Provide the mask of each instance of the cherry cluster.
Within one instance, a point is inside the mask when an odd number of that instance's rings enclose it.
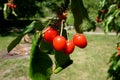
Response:
[[[16,4],[13,3],[13,0],[11,0],[7,3],[6,4],[9,8],[14,9],[16,8]]]
[[[6,3],[9,8],[14,9],[16,8],[16,5],[8,2],[9,3]]]
[[[117,45],[116,49],[117,51],[117,55],[120,56],[120,42],[118,42]]]
[[[79,34],[79,33],[75,35],[74,35],[72,40],[65,40],[67,39],[63,36],[59,35],[59,34],[57,30],[52,28],[50,25],[48,28],[47,26],[47,28],[44,32],[43,39],[44,37],[44,39],[47,43],[51,43],[52,44],[54,49],[57,51],[61,51],[66,54],[68,55],[72,53],[74,50],[75,46],[77,46],[81,48],[85,48],[87,45],[87,41],[86,37],[82,34]]]
[[[54,20],[55,19],[51,19],[54,21],[51,21],[51,23],[43,32],[43,37],[45,41],[45,42],[50,43],[51,43],[54,49],[59,52],[60,51],[68,55],[72,53],[74,50],[75,46],[79,47],[80,48],[85,48],[87,45],[87,41],[86,37],[82,34],[79,34],[79,33],[73,36],[73,39],[71,40],[66,39],[66,37],[62,35],[63,31],[63,27],[66,26],[65,23],[67,16],[67,9],[69,2],[69,0],[65,0],[65,4],[64,4],[56,10],[57,19]]]

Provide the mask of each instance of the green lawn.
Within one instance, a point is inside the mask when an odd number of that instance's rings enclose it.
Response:
[[[116,42],[119,41],[120,41],[120,37],[118,40],[117,36],[112,36],[114,35],[109,36],[101,35],[86,35],[86,36],[88,40],[88,45],[85,49],[81,49],[77,47],[75,49],[73,53],[73,54],[70,55],[72,60],[74,61],[72,65],[71,65],[67,68],[60,72],[60,73],[52,75],[51,80],[105,80],[107,76],[107,70],[109,66],[107,63],[108,63],[110,57],[116,50],[115,51],[116,46]],[[0,76],[0,80],[29,80],[28,72],[29,64],[29,58],[27,57],[18,58],[12,57],[14,58],[4,59],[0,58],[0,71],[1,75]],[[12,40],[16,37],[15,36],[11,36],[1,37],[0,35],[0,50],[4,50],[10,42]],[[72,37],[72,33],[70,37],[71,39]]]
[[[12,41],[15,37],[15,35],[10,35],[12,36],[0,36],[0,51],[1,51],[5,49],[7,49],[5,48],[9,45],[10,41]]]
[[[108,63],[110,57],[116,50],[115,51],[116,46],[116,42],[119,40],[120,42],[120,39],[116,39],[118,38],[116,36],[112,36],[98,35],[86,35],[88,40],[88,45],[85,49],[81,49],[76,47],[76,49],[72,55],[71,56],[71,57],[74,61],[73,65],[70,66],[66,69],[60,73],[56,75],[53,76],[52,80],[105,80],[107,76],[107,70],[109,66],[107,63]]]

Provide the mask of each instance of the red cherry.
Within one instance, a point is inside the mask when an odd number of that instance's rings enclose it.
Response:
[[[66,43],[66,39],[62,36],[56,36],[53,40],[53,46],[56,51],[62,51],[65,47]]]
[[[67,53],[68,55],[72,53],[75,47],[75,46],[73,41],[68,41],[67,39],[65,47],[63,51],[66,55]]]
[[[9,2],[5,4],[9,7],[11,7],[11,3],[10,4]]]
[[[17,5],[13,4],[13,8],[16,8],[16,6]]]
[[[98,23],[102,22],[102,21],[98,16],[95,18]]]
[[[118,50],[120,50],[120,47],[115,48]]]
[[[11,4],[10,8],[13,9],[17,8],[16,7],[16,5],[15,4]]]
[[[47,30],[52,29],[52,27],[48,26],[49,27],[45,28],[43,32],[45,33]]]
[[[120,52],[117,52],[117,55],[120,56]]]
[[[79,47],[81,48],[85,48],[87,45],[87,41],[86,37],[82,34],[76,34],[75,36],[74,34],[73,40],[74,44]]]
[[[44,33],[44,40],[49,43],[52,43],[54,38],[58,35],[58,31],[50,27],[51,28],[47,28],[47,29]]]
[[[8,7],[12,8],[10,9],[15,9],[16,8],[16,4],[13,4],[9,2],[7,3],[6,3]]]

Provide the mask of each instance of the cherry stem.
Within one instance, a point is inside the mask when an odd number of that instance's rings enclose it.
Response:
[[[69,34],[67,29],[65,29],[67,34],[67,38],[69,41],[69,36],[68,38]],[[65,27],[67,27],[67,24],[65,22]]]
[[[63,24],[64,20],[62,20],[61,23],[60,35],[61,36],[62,36],[63,28]]]
[[[49,21],[46,25],[45,27],[49,27],[48,26],[51,22],[51,20],[49,20]]]

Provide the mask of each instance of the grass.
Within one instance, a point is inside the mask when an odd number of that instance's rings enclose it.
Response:
[[[72,60],[74,61],[72,65],[70,65],[70,66],[59,73],[58,74],[54,74],[51,76],[51,80],[105,80],[107,76],[107,70],[109,67],[108,63],[109,59],[111,56],[116,50],[115,51],[116,46],[116,42],[119,41],[120,41],[120,38],[117,38],[117,36],[111,35],[106,36],[104,35],[87,35],[86,33],[86,36],[88,40],[88,45],[85,49],[81,49],[77,47],[75,49],[73,53],[73,54],[70,55]],[[29,80],[28,72],[29,64],[29,58],[24,57],[20,58],[13,57],[13,58],[4,59],[0,58],[0,71],[1,75],[0,76],[0,80]],[[1,37],[0,35],[0,50],[4,50],[10,42],[10,41],[14,39],[15,37],[11,36]],[[70,38],[72,38],[73,34],[69,34],[71,35]]]
[[[54,75],[52,80],[106,80],[107,74],[107,70],[109,67],[109,65],[107,64],[111,55],[115,52],[116,42],[120,40],[119,38],[118,40],[116,36],[112,36],[98,35],[86,35],[88,40],[88,45],[85,49],[81,49],[77,47],[76,48],[76,49],[71,56],[71,57],[73,60],[74,61],[73,65],[69,66],[68,68],[56,75]]]
[[[10,42],[11,41],[16,37],[13,35],[11,36],[0,36],[0,51],[4,50],[9,44]]]
[[[0,69],[1,75],[0,76],[0,80],[29,80],[28,71],[29,64],[28,66],[29,62],[29,59],[23,58],[14,58],[12,59],[0,60],[1,64],[0,65]]]

